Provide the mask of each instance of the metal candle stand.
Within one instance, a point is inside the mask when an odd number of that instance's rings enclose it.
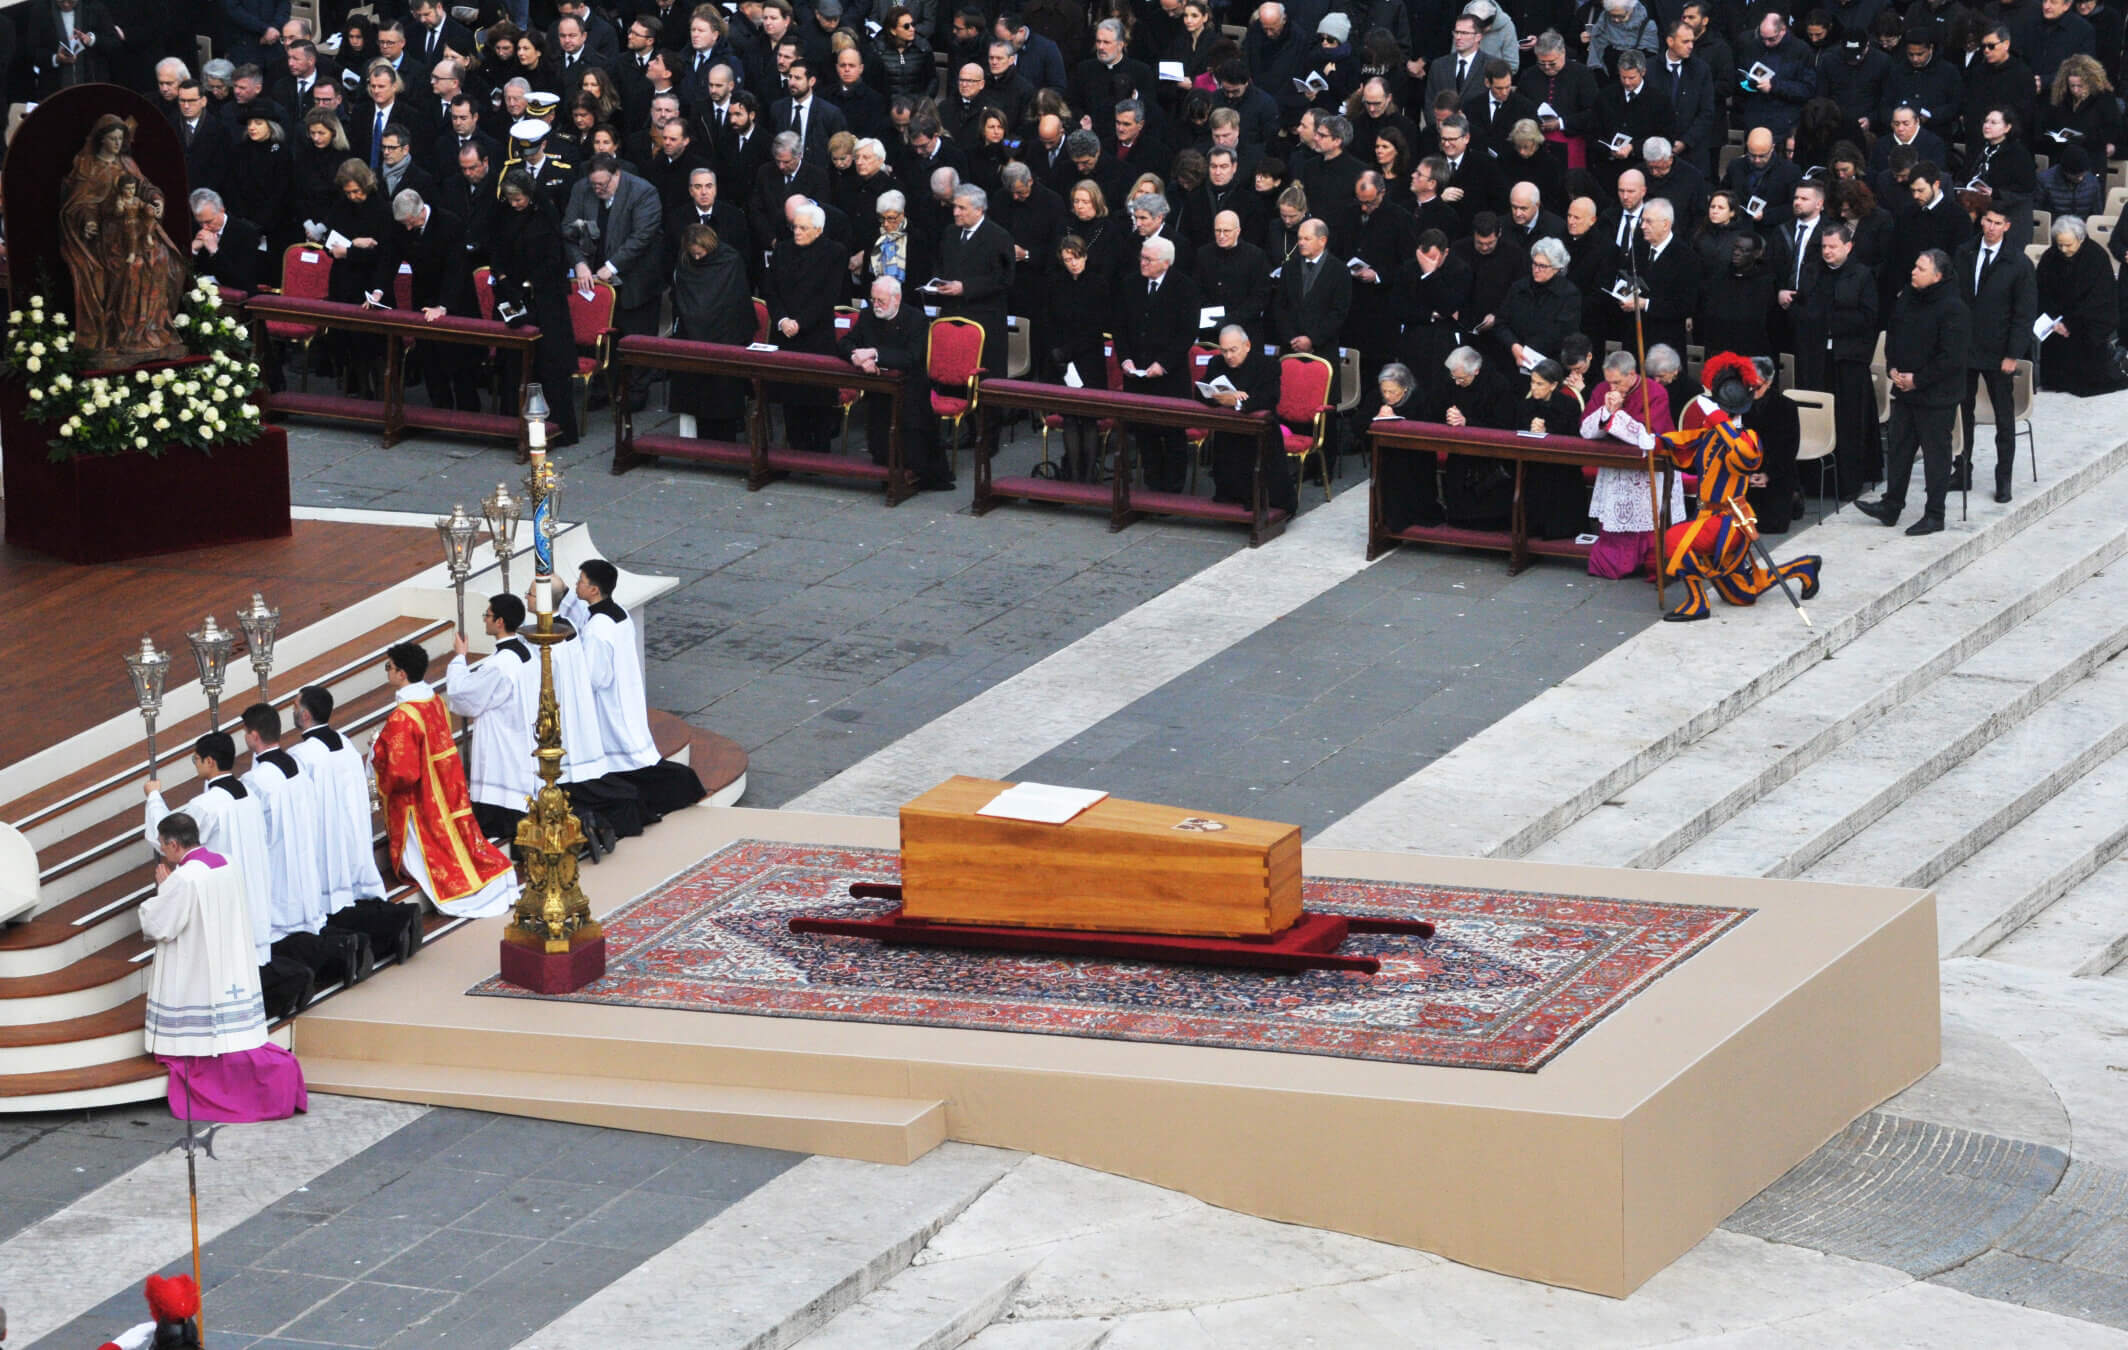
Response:
[[[237,635],[220,627],[212,614],[205,617],[201,631],[186,634],[199,669],[201,687],[208,701],[210,731],[220,730],[219,699],[225,684],[227,664],[237,640]]]
[[[277,607],[268,608],[261,593],[254,592],[250,607],[239,611],[237,620],[245,638],[250,663],[257,679],[259,699],[263,702],[269,700],[269,679],[274,661],[274,646],[282,611]]]
[[[156,722],[163,699],[166,677],[172,658],[170,652],[157,650],[151,636],[144,634],[138,651],[127,654],[124,658],[138,706],[146,725],[149,773],[152,778],[158,757],[156,741]]]

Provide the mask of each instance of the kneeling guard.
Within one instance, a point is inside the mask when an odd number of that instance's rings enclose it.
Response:
[[[1759,376],[1752,359],[1726,352],[1705,362],[1701,380],[1720,409],[1696,430],[1664,433],[1657,442],[1658,450],[1683,472],[1698,475],[1699,510],[1693,519],[1671,527],[1665,536],[1663,552],[1666,575],[1682,583],[1686,597],[1664,617],[1666,621],[1687,622],[1710,618],[1709,587],[1731,605],[1750,606],[1769,588],[1779,585],[1797,607],[1818,592],[1821,557],[1812,555],[1776,564],[1760,542],[1755,518],[1746,496],[1751,475],[1759,471],[1764,459],[1755,433],[1734,424],[1751,406]],[[1792,582],[1800,587],[1800,598],[1789,588]]]

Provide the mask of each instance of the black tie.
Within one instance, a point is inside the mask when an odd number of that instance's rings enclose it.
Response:
[[[1792,289],[1800,289],[1800,276],[1805,264],[1804,246],[1809,230],[1807,223],[1798,222],[1794,247],[1795,256]]]
[[[1455,82],[1457,89],[1460,89],[1467,79],[1468,67],[1468,59],[1459,57],[1456,68],[1456,78]]]

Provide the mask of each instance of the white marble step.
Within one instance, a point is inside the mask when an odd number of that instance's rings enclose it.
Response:
[[[2037,717],[1805,874],[1806,879],[1936,887],[1940,952],[1946,957],[1979,955],[2017,930],[2128,847],[2128,752],[2118,751],[2091,763],[2095,735],[2044,726]],[[2118,678],[2104,696],[2116,717],[2127,704]],[[2044,773],[2023,773],[2008,759],[2011,751],[2029,756],[2027,771],[2052,763]],[[2026,743],[2045,730],[2060,735],[2066,744],[2051,747]],[[1974,781],[1987,774],[2000,781],[1990,784]]]
[[[1934,782],[2078,686],[2128,645],[2128,564],[2094,577],[1885,713],[1854,738],[1736,813],[1668,862],[1679,870],[1736,875],[1796,877]],[[1745,720],[1771,729],[1787,725],[1772,707]],[[2101,705],[2090,714],[2111,724],[2120,724],[2127,705],[2110,717]],[[2054,721],[2083,713],[2054,711]]]
[[[911,1266],[797,1344],[801,1350],[872,1350],[890,1346],[900,1350],[955,1350],[997,1320],[1019,1291],[1037,1258],[1027,1254],[1000,1254]]]
[[[1532,860],[1657,868],[1829,755],[1973,656],[2045,609],[2048,623],[2072,622],[2078,630],[2061,638],[2078,656],[2055,666],[2068,671],[2117,630],[2128,633],[2128,568],[2100,571],[2128,551],[2128,525],[2108,494],[2095,492],[2079,498],[1872,628],[1735,718],[1723,723],[1532,850]],[[2101,607],[2094,614],[2080,608],[2086,602]]]
[[[1107,1341],[1114,1327],[1114,1322],[1099,1319],[1072,1318],[995,1323],[964,1343],[964,1350],[1095,1350]]]
[[[1985,953],[1989,959],[2075,977],[2099,976],[2115,970],[2128,955],[2128,857],[2117,856]]]

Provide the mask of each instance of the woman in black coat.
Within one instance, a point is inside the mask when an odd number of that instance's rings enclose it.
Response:
[[[2044,133],[2074,132],[2075,142],[2084,146],[2095,164],[2111,158],[2123,139],[2115,94],[2103,66],[2092,56],[2079,53],[2066,57],[2058,67],[2041,120]]]
[[[1434,452],[1384,448],[1380,455],[1378,488],[1383,526],[1392,533],[1415,526],[1429,528],[1443,524],[1438,457]],[[1370,421],[1396,420],[1431,421],[1432,416],[1412,368],[1402,363],[1390,363],[1380,371],[1376,381],[1380,402]]]
[[[244,124],[245,136],[235,148],[226,178],[224,201],[230,213],[257,226],[266,240],[270,257],[262,274],[273,282],[278,283],[282,250],[299,236],[300,228],[290,212],[294,193],[294,166],[279,122],[264,111],[253,111]]]
[[[1989,189],[1992,204],[2005,207],[2010,226],[2004,245],[2020,251],[2033,240],[2030,204],[2037,188],[2037,172],[2033,154],[2024,144],[2014,113],[2006,108],[1992,108],[1985,115],[1980,126],[1977,146],[1973,148],[1968,181],[1980,181]]]
[[[1530,274],[1517,279],[1510,287],[1499,309],[1491,335],[1510,359],[1511,369],[1524,363],[1524,348],[1544,357],[1558,357],[1566,336],[1581,329],[1582,299],[1580,290],[1566,277],[1567,251],[1557,240],[1540,240],[1532,247],[1529,257]]]
[[[1067,370],[1075,372],[1084,389],[1106,390],[1108,370],[1105,341],[1113,305],[1110,280],[1096,270],[1086,240],[1075,229],[1059,243],[1060,267],[1053,275],[1047,291],[1049,313],[1038,330],[1047,338],[1043,377],[1052,383],[1065,383]],[[1093,482],[1099,467],[1097,419],[1066,417],[1060,429],[1064,448],[1057,476],[1064,481]]]
[[[344,126],[331,110],[315,109],[304,116],[293,159],[292,213],[294,222],[299,229],[308,221],[322,222],[337,196],[333,180],[341,165],[352,157]]]
[[[844,289],[847,270],[846,256],[824,235],[825,213],[816,205],[795,208],[791,237],[780,239],[774,247],[763,290],[770,314],[770,342],[787,351],[826,355],[836,354],[835,306]],[[786,386],[771,390],[771,396],[784,404],[787,436],[791,448],[807,451],[827,451],[833,439],[833,420],[827,408],[835,399],[834,389],[818,386]]]
[[[1526,526],[1530,535],[1542,539],[1572,538],[1585,531],[1589,520],[1589,485],[1579,465],[1531,463],[1525,466],[1523,491]],[[1548,359],[1537,364],[1530,373],[1528,389],[1515,410],[1512,429],[1561,436],[1577,436],[1582,414],[1580,401],[1564,389],[1566,370],[1557,360]]]
[[[937,75],[931,50],[924,36],[918,33],[914,16],[904,6],[896,5],[889,9],[883,19],[867,74],[877,80],[879,89],[889,102],[898,95],[921,98],[936,92]]]
[[[364,163],[350,159],[341,165],[333,180],[338,194],[326,210],[320,242],[333,259],[328,286],[328,299],[342,303],[361,304],[376,294],[386,308],[393,304],[393,275],[387,261],[385,243],[394,226],[377,178]],[[347,389],[352,396],[372,396],[381,386],[382,341],[375,336],[340,332],[329,327],[325,330],[342,368]],[[329,243],[335,232],[348,242]]]
[[[541,331],[534,355],[535,373],[560,432],[548,445],[568,446],[578,438],[571,387],[577,356],[567,298],[568,278],[560,263],[563,247],[557,215],[523,169],[506,174],[501,185],[501,209],[496,213],[491,244],[491,279],[499,318],[505,305],[524,307],[522,318]]]
[[[2059,322],[2042,343],[2038,371],[2042,387],[2086,397],[2122,388],[2112,357],[2119,312],[2116,284],[2102,251],[2088,243],[2084,221],[2072,216],[2054,220],[2052,247],[2041,257],[2037,270],[2038,305],[2042,314],[2056,316]]]
[[[1769,326],[1770,315],[1777,309],[1781,276],[1766,264],[1764,239],[1755,233],[1740,233],[1731,240],[1730,255],[1721,269],[1708,272],[1708,284],[1703,287],[1695,335],[1707,354],[1730,352],[1753,356],[1773,354],[1774,349]]]
[[[1737,193],[1727,188],[1718,188],[1709,195],[1705,217],[1696,224],[1692,237],[1693,246],[1699,258],[1702,276],[1719,276],[1731,266],[1734,240],[1746,234],[1754,234],[1749,218],[1742,212],[1742,203]]]
[[[685,340],[743,346],[752,341],[755,321],[745,263],[735,249],[720,242],[713,228],[697,223],[686,228],[671,285],[675,319],[672,336]],[[697,419],[697,435],[703,439],[737,441],[744,439],[743,425],[746,412],[746,385],[735,377],[686,375],[672,376],[672,410]]]

